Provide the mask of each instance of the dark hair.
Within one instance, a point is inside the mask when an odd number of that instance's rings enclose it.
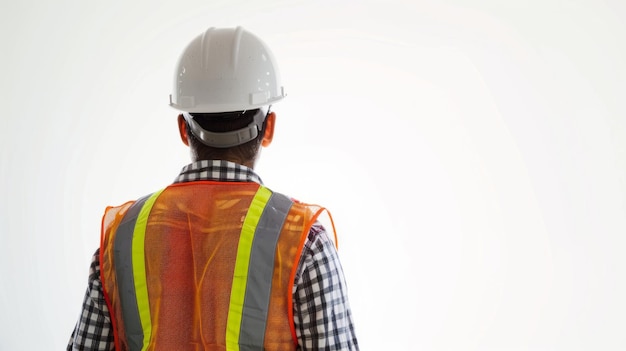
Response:
[[[243,163],[254,159],[259,150],[266,126],[266,121],[264,121],[257,137],[250,141],[240,145],[228,148],[218,148],[205,145],[192,133],[187,122],[187,127],[190,145],[195,149],[199,160],[219,159],[224,160],[236,160]],[[203,129],[213,132],[225,132],[237,130],[245,127],[252,123],[254,116],[258,113],[258,109],[251,110],[221,113],[191,113],[194,119]]]

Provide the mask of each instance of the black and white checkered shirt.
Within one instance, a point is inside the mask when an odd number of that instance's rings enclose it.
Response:
[[[306,241],[293,286],[294,320],[300,350],[359,350],[354,330],[343,271],[334,245],[321,225],[313,225]],[[112,328],[108,308],[104,299],[100,276],[99,249],[93,256],[89,271],[88,285],[84,299],[81,313],[68,343],[67,350],[114,350],[114,344]],[[232,162],[216,160],[210,161],[204,160],[190,164],[183,168],[175,183],[203,180],[224,181],[241,181],[262,183],[260,178],[252,169]]]

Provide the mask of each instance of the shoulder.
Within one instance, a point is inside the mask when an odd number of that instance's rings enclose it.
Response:
[[[319,222],[315,222],[310,228],[307,234],[304,244],[299,262],[299,268],[295,277],[295,282],[301,281],[303,274],[308,274],[305,272],[312,270],[319,270],[328,271],[330,266],[334,266],[339,264],[339,259],[335,244],[329,235],[325,227]]]
[[[332,255],[336,253],[336,247],[334,242],[329,235],[325,227],[318,221],[316,221],[309,230],[303,251],[303,255],[314,256],[321,254],[324,256]]]

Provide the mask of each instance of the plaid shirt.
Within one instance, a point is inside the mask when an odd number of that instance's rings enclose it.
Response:
[[[293,287],[294,321],[300,350],[359,350],[354,330],[344,277],[340,262],[333,243],[328,237],[323,227],[314,225],[308,235],[299,264]],[[114,350],[114,342],[112,328],[108,308],[104,299],[100,275],[99,248],[93,256],[89,271],[88,285],[83,303],[82,311],[68,343],[67,350]],[[175,183],[202,180],[227,181],[241,181],[263,183],[258,175],[250,168],[230,162],[216,160],[210,161],[204,160],[190,164],[183,168]]]

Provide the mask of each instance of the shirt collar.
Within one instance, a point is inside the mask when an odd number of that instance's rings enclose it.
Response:
[[[195,181],[216,181],[253,182],[263,184],[261,178],[250,168],[233,162],[222,160],[201,160],[192,163],[184,167],[173,183],[177,183]]]

